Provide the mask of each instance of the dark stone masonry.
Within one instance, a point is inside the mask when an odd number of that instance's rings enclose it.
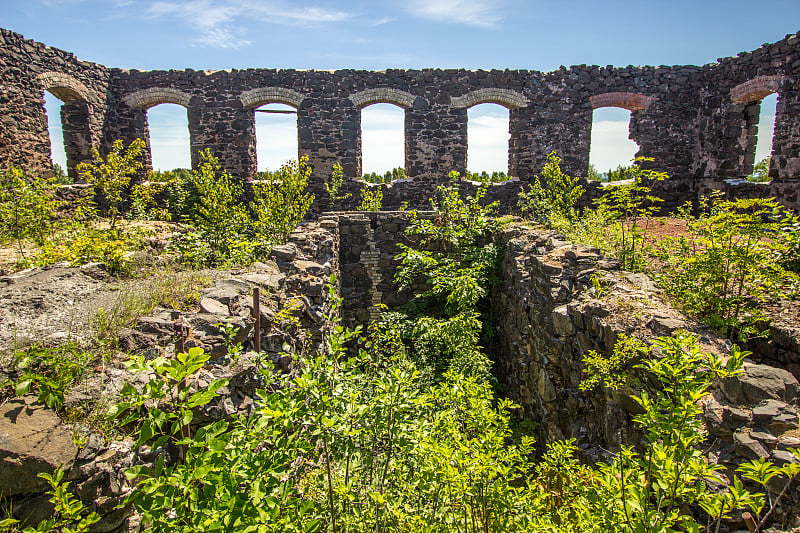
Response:
[[[549,151],[558,151],[566,172],[582,176],[587,173],[593,108],[615,106],[631,110],[630,137],[641,147],[637,155],[653,157],[658,168],[672,176],[671,192],[686,201],[712,187],[738,191],[735,180],[752,172],[760,102],[767,94],[779,93],[770,175],[774,182],[757,190],[756,194],[773,194],[797,208],[800,183],[800,34],[789,35],[778,42],[703,66],[620,67],[580,65],[549,72],[522,70],[473,71],[450,69],[363,71],[312,71],[261,69],[201,71],[188,70],[146,71],[111,68],[83,61],[66,52],[24,38],[13,31],[0,29],[0,168],[18,164],[31,173],[52,173],[43,93],[48,90],[64,102],[62,119],[70,175],[74,176],[76,164],[87,159],[92,146],[104,153],[115,139],[148,138],[147,109],[161,103],[178,103],[187,109],[193,166],[197,164],[200,150],[210,149],[233,176],[246,179],[256,175],[255,108],[268,103],[285,103],[297,108],[299,152],[309,156],[317,198],[324,203],[323,185],[334,162],[340,161],[348,178],[361,176],[361,108],[374,103],[393,103],[405,109],[405,170],[410,179],[388,193],[384,206],[420,205],[451,170],[467,170],[467,108],[480,103],[497,103],[510,109],[509,172],[524,185],[541,169]],[[500,193],[501,201],[513,195]]]

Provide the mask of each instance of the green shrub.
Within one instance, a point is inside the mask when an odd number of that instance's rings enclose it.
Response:
[[[555,220],[560,219],[574,220],[577,214],[574,206],[584,192],[584,188],[578,184],[579,178],[569,176],[561,171],[560,166],[561,160],[554,151],[549,154],[541,176],[536,176],[528,190],[520,190],[518,206],[523,216],[529,217],[536,222],[551,226]]]
[[[90,357],[85,350],[73,342],[57,347],[49,347],[35,345],[16,351],[11,355],[12,367],[18,374],[14,379],[8,378],[0,384],[0,395],[7,397],[23,396],[34,390],[37,395],[37,402],[59,412],[63,406],[65,392],[83,375],[85,367],[90,363]]]
[[[344,183],[343,173],[343,169],[340,163],[336,162],[333,166],[331,175],[329,179],[325,184],[325,187],[328,194],[330,204],[330,209],[335,209],[340,208],[342,201],[347,199],[352,195],[349,193],[339,193]]]
[[[419,243],[415,246],[399,245],[402,251],[398,255],[401,265],[395,279],[401,289],[412,289],[416,292],[405,315],[390,315],[386,317],[402,338],[411,344],[409,352],[429,379],[436,380],[449,369],[488,379],[490,362],[479,346],[483,326],[478,308],[488,294],[489,284],[494,280],[498,251],[488,235],[496,226],[491,216],[497,204],[482,207],[481,202],[487,192],[484,184],[474,196],[463,200],[455,188],[438,187],[438,197],[431,202],[437,214],[432,218],[422,218],[412,211],[407,234]]]
[[[770,160],[772,158],[768,157],[763,159],[754,165],[753,171],[748,177],[747,175],[747,180],[751,182],[768,182],[772,179],[769,176]]]
[[[629,183],[609,186],[605,190],[604,195],[596,200],[597,212],[608,221],[611,237],[607,245],[612,253],[621,260],[625,269],[633,271],[642,271],[645,267],[650,245],[646,237],[651,219],[657,210],[657,203],[662,200],[650,194],[651,190],[645,183],[667,179],[667,174],[641,167],[639,163],[652,161],[652,158],[637,158],[632,166],[626,170],[628,178],[634,180]]]
[[[745,337],[759,333],[758,323],[765,318],[752,303],[781,297],[791,293],[798,279],[797,274],[786,270],[782,262],[796,246],[793,217],[784,217],[782,207],[774,200],[753,199],[715,202],[710,213],[690,224],[689,236],[665,241],[660,256],[665,265],[657,274],[658,280],[669,294],[676,299],[687,312],[698,316],[726,335]]]
[[[24,173],[19,169],[12,166],[5,171],[0,177],[0,236],[4,239],[11,238],[17,241],[21,257],[25,260],[23,241],[28,238],[33,238],[37,244],[42,245],[53,232],[55,213],[62,202],[55,199],[56,180],[38,177],[30,181],[26,180]]]
[[[268,245],[285,243],[291,233],[304,218],[314,200],[314,196],[306,191],[311,173],[311,168],[308,164],[308,156],[302,156],[299,161],[291,161],[281,166],[270,180],[254,183],[253,187],[255,198],[251,208],[255,214],[255,221],[251,222],[254,227],[257,241]]]
[[[78,164],[77,169],[79,177],[92,185],[98,190],[105,200],[107,213],[110,218],[111,228],[114,229],[121,212],[123,199],[131,180],[142,167],[141,154],[145,147],[144,141],[140,139],[134,139],[126,149],[122,140],[118,140],[113,143],[111,151],[104,160],[96,148],[92,147],[93,162],[85,162]]]
[[[382,207],[383,193],[380,187],[374,187],[362,186],[361,191],[362,201],[359,207],[359,210],[364,211],[380,211],[381,207]]]

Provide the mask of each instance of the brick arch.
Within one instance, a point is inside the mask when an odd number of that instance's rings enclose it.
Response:
[[[759,76],[738,85],[731,89],[731,99],[733,103],[742,104],[752,103],[760,100],[773,93],[779,92],[780,85],[785,77],[779,75],[771,76]]]
[[[240,100],[245,108],[256,108],[262,105],[272,103],[279,103],[289,105],[298,109],[305,99],[305,95],[295,90],[282,87],[261,87],[243,92],[240,96]]]
[[[144,89],[137,91],[125,96],[123,100],[128,106],[139,109],[148,109],[156,105],[166,103],[178,104],[188,109],[190,101],[193,96],[177,89],[165,87],[151,87],[153,88]]]
[[[482,88],[470,92],[458,97],[451,97],[451,106],[455,108],[467,108],[484,103],[494,103],[512,109],[528,106],[529,102],[528,98],[521,93],[513,90],[498,88]]]
[[[407,109],[412,107],[416,97],[408,92],[397,89],[389,88],[374,88],[363,90],[349,96],[349,98],[356,107],[360,108],[377,103],[390,103],[401,107]]]
[[[647,96],[639,93],[625,92],[610,92],[592,96],[589,98],[592,105],[592,109],[597,109],[603,107],[617,107],[626,109],[630,111],[641,111],[646,109],[657,99],[652,96]]]
[[[81,101],[90,102],[94,102],[98,100],[96,93],[88,88],[77,79],[67,74],[51,71],[39,74],[36,78],[43,90],[47,90],[66,103],[71,103]]]

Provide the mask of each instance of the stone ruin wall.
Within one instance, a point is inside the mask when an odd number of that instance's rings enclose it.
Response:
[[[405,171],[412,180],[388,192],[386,207],[397,207],[407,198],[425,200],[437,182],[445,181],[451,169],[464,173],[467,167],[467,108],[480,103],[496,102],[510,109],[509,172],[524,184],[540,171],[550,151],[558,151],[566,173],[587,174],[593,108],[613,106],[631,109],[630,137],[641,147],[637,155],[655,157],[656,165],[673,177],[672,193],[689,200],[705,188],[727,187],[722,180],[743,177],[752,171],[760,99],[773,92],[779,93],[769,192],[796,206],[800,162],[800,33],[780,41],[706,66],[608,67],[580,65],[545,73],[525,70],[468,71],[464,70],[309,71],[262,69],[207,71],[147,71],[112,69],[76,59],[73,55],[23,38],[17,33],[0,29],[0,121],[0,168],[16,163],[32,173],[51,172],[43,93],[48,90],[66,102],[62,112],[70,175],[74,176],[76,163],[88,159],[90,146],[105,151],[115,139],[149,138],[146,110],[160,103],[175,103],[187,108],[193,166],[201,150],[209,148],[233,176],[250,179],[256,172],[255,108],[267,103],[285,103],[297,108],[299,153],[309,155],[318,199],[333,163],[340,161],[348,178],[361,176],[361,108],[372,103],[389,102],[405,109]],[[513,195],[519,184],[510,193],[494,193],[500,200]],[[321,199],[319,209],[329,208]]]

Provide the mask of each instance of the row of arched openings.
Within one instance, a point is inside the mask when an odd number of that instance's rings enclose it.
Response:
[[[404,109],[388,102],[366,105],[361,111],[362,141],[362,168],[364,173],[373,172],[380,174],[404,165]],[[473,172],[508,171],[509,129],[509,110],[500,104],[484,103],[468,108],[468,171]],[[147,112],[153,168],[160,171],[191,167],[190,143],[186,108],[178,104],[162,103],[149,108]],[[257,160],[258,171],[275,170],[284,162],[297,157],[297,109],[289,105],[270,102],[255,109]],[[590,153],[590,164],[601,173],[629,164],[639,146],[628,137],[631,111],[616,107],[601,107],[593,111]],[[778,94],[772,93],[761,100],[757,128],[757,142],[752,164],[769,157],[771,153]],[[52,161],[66,170],[66,155],[61,122],[61,100],[48,91],[44,92]]]

